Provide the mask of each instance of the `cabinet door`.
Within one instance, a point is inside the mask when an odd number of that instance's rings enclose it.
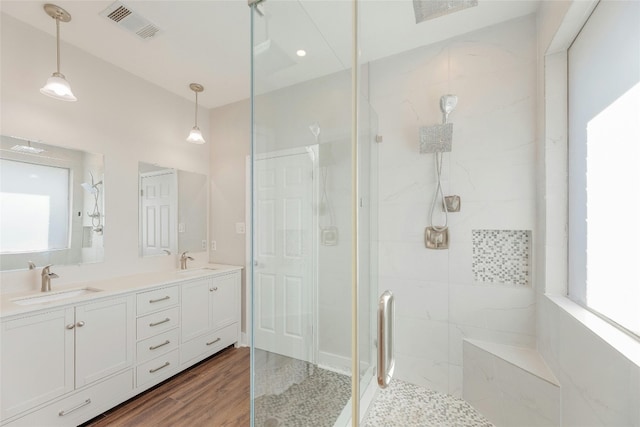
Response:
[[[74,389],[73,377],[74,323],[73,308],[67,308],[5,321],[2,322],[0,335],[2,368],[0,401],[2,409],[2,420],[68,392]]]
[[[212,285],[211,299],[212,313],[212,329],[218,329],[239,321],[240,315],[240,275],[238,271],[234,273],[213,278]]]
[[[105,300],[76,307],[75,317],[76,325],[76,378],[75,382],[76,388],[83,386],[132,365],[135,340],[134,296],[132,295],[127,297]]]
[[[204,278],[183,283],[181,287],[182,292],[181,297],[182,308],[181,312],[182,342],[188,341],[191,339],[206,333],[210,330],[210,289],[212,289],[210,278]]]

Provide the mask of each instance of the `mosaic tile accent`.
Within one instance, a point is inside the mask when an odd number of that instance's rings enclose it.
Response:
[[[363,424],[364,427],[492,427],[494,426],[470,405],[462,399],[398,380],[394,378],[388,388],[379,391],[373,404]]]
[[[530,285],[531,255],[531,231],[527,230],[472,230],[472,246],[473,250],[472,267],[475,282],[513,285],[518,286],[526,286]]]

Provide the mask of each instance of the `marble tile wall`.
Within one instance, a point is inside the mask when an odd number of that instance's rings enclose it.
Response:
[[[379,132],[385,140],[379,146],[379,290],[390,289],[396,296],[396,377],[402,380],[459,396],[462,390],[462,340],[466,337],[530,347],[535,346],[535,291],[533,286],[506,286],[476,282],[472,268],[473,258],[472,229],[529,230],[535,243],[536,60],[536,34],[535,17],[529,16],[474,32],[446,42],[431,45],[370,63],[370,101],[379,116]],[[419,154],[419,127],[440,123],[439,98],[448,92],[458,96],[458,106],[450,116],[453,127],[452,152],[445,154],[442,178],[445,194],[461,196],[462,211],[449,214],[450,249],[446,250],[425,249],[423,236],[436,183],[433,154]],[[435,214],[438,225],[443,218]]]
[[[562,426],[640,426],[640,354],[637,341],[627,336],[633,344],[622,354],[621,349],[626,346],[615,345],[612,339],[611,326],[597,332],[593,325],[587,326],[576,319],[583,317],[595,316],[565,298],[567,291],[567,134],[567,49],[591,12],[595,2],[543,2],[539,10],[538,29],[539,69],[541,94],[539,134],[544,136],[544,144],[540,144],[539,158],[539,195],[538,254],[545,257],[538,263],[539,283],[536,307],[538,350],[555,374],[562,386]],[[596,322],[605,323],[597,317]]]
[[[551,426],[560,425],[561,411],[561,389],[557,384],[553,384],[525,370],[520,368],[493,354],[465,341],[464,346],[464,399],[497,426]]]
[[[538,302],[540,322],[540,351],[562,385],[562,426],[640,426],[640,413],[638,402],[640,402],[640,369],[638,365],[639,356],[634,361],[627,358],[580,322],[568,314],[566,310],[545,296],[541,296]]]

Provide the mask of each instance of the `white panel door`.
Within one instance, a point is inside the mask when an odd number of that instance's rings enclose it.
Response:
[[[154,255],[164,255],[166,250],[173,252],[177,251],[177,194],[175,170],[167,170],[142,175],[140,179],[141,197],[140,211],[141,215],[141,243],[143,256]]]
[[[314,271],[313,246],[313,162],[307,153],[266,159],[256,161],[255,194],[255,260],[254,281],[255,285],[254,302],[255,308],[254,337],[257,348],[311,362],[313,357],[312,307]]]

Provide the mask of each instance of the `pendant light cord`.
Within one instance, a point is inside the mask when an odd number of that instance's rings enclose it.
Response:
[[[57,74],[60,74],[60,19],[56,17],[57,18],[54,18],[56,22],[56,37],[57,57]]]
[[[195,126],[197,129],[197,125],[198,109],[198,91],[195,91],[196,98],[195,109]]]

